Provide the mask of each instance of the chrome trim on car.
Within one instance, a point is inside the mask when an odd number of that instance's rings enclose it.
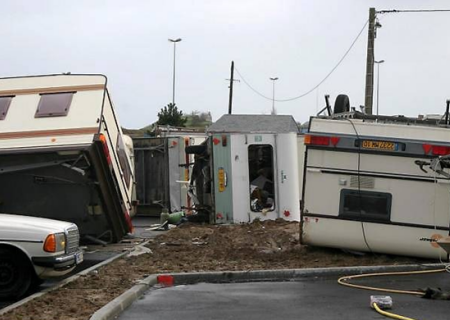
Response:
[[[79,247],[79,243],[80,237],[78,227],[74,225],[65,230],[66,238],[67,242],[66,243],[66,248],[65,252],[68,254],[78,251]]]

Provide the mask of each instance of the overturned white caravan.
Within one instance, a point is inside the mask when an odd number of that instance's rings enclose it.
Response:
[[[303,139],[306,146],[301,207],[301,242],[305,244],[363,251],[441,259],[448,259],[447,253],[436,243],[441,239],[449,239],[450,211],[450,181],[444,166],[430,168],[430,163],[438,157],[450,154],[450,131],[445,121],[409,118],[398,116],[375,116],[363,114],[359,112],[345,112],[331,117],[311,117],[308,132]]]
[[[300,221],[297,145],[298,126],[292,116],[280,115],[224,115],[207,129],[208,138],[203,145],[185,148],[187,152],[195,154],[195,163],[192,171],[191,188],[196,190],[193,202],[211,223],[236,223],[249,222],[256,219],[265,220],[283,219],[293,221]]]
[[[132,230],[131,217],[133,213],[133,192],[134,178],[129,152],[125,146],[121,128],[117,119],[107,87],[107,78],[102,75],[85,75],[63,74],[58,75],[6,78],[0,79],[0,212],[19,214],[69,221],[78,225],[82,240],[96,240],[117,241]]]
[[[136,171],[136,195],[138,202],[136,213],[142,215],[160,216],[161,210],[165,208],[172,212],[188,209],[192,206],[191,199],[187,194],[189,181],[194,158],[193,155],[185,153],[185,147],[200,145],[206,138],[206,133],[201,133],[185,132],[185,134],[178,132],[173,133],[168,133],[164,136],[156,137],[133,137]]]

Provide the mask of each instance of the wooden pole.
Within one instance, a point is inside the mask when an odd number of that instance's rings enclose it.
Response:
[[[374,70],[374,50],[375,28],[375,23],[376,13],[375,8],[369,8],[369,16],[368,39],[367,51],[366,72],[365,100],[365,110],[367,114],[372,114],[373,104],[373,94]]]
[[[232,61],[231,64],[231,72],[229,88],[229,101],[228,114],[232,114],[232,104],[233,92],[234,74],[234,61]]]

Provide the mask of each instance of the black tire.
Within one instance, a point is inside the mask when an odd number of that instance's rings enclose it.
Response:
[[[341,94],[339,95],[338,95],[335,101],[334,108],[334,114],[347,112],[350,110],[350,103],[349,98],[347,95]]]
[[[205,152],[206,150],[206,145],[194,145],[190,146],[187,146],[185,149],[185,153],[188,154],[195,154],[199,155]]]
[[[0,300],[8,300],[20,298],[22,296],[27,292],[30,287],[32,281],[33,275],[30,263],[27,257],[21,252],[17,252],[17,250],[6,248],[0,248]]]

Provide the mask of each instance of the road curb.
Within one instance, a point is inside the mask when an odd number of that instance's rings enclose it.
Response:
[[[384,266],[345,267],[319,268],[291,269],[267,270],[239,271],[222,272],[182,273],[171,274],[174,278],[174,285],[191,284],[202,282],[220,283],[223,282],[238,282],[261,281],[279,281],[294,280],[309,277],[341,276],[368,273],[377,273],[388,272],[405,271],[424,270],[442,267],[442,264],[428,264],[424,265],[406,265]]]
[[[106,320],[113,319],[125,310],[129,306],[135,301],[141,297],[149,288],[157,283],[157,275],[152,275],[141,281],[130,289],[126,291],[121,295],[113,300],[97,311],[91,316],[90,320]]]
[[[178,285],[193,284],[201,282],[218,283],[241,282],[262,281],[284,281],[315,277],[340,276],[368,273],[396,272],[435,269],[443,266],[443,264],[424,264],[420,265],[405,265],[383,266],[345,267],[321,268],[293,269],[265,270],[239,271],[211,272],[171,273],[162,273],[165,275],[173,275],[174,285]],[[148,289],[157,284],[157,279],[160,274],[155,274],[149,276],[97,311],[91,316],[90,320],[111,320],[115,318],[134,302],[140,298]]]

